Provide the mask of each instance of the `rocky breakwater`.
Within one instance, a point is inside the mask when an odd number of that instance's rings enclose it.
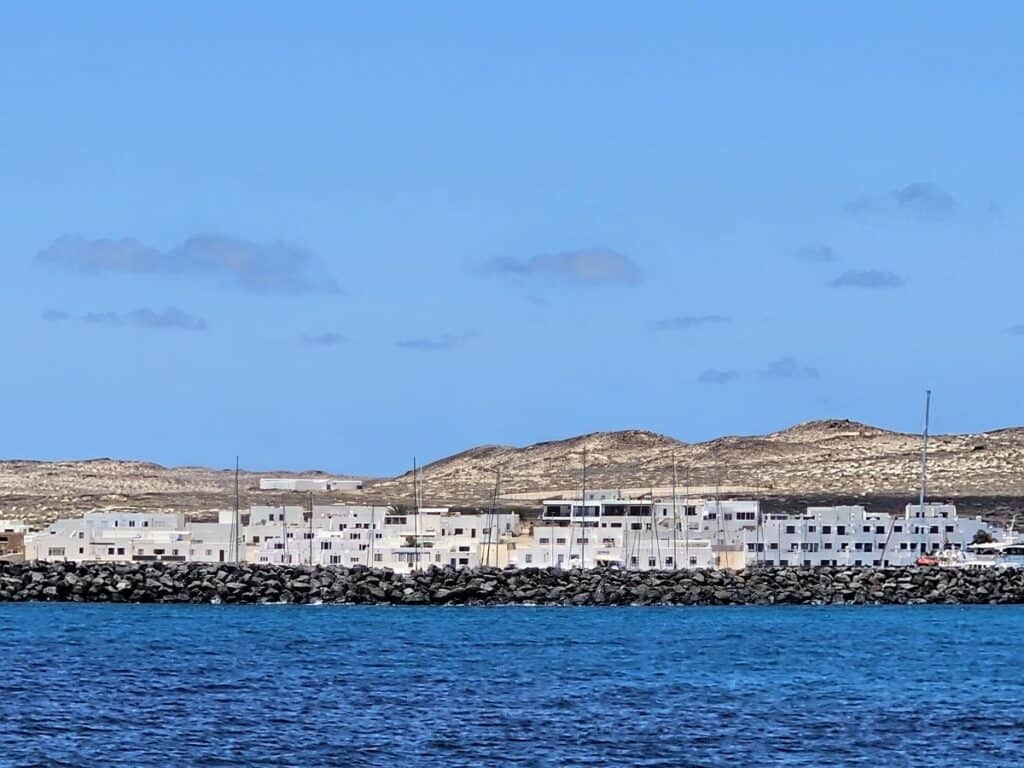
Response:
[[[414,605],[648,605],[1024,603],[1024,569],[971,570],[935,568],[876,569],[843,567],[793,568],[760,568],[741,571],[647,571],[525,569],[521,570],[431,568],[421,573],[401,574],[375,569],[219,564],[0,563],[0,602],[49,601],[140,603],[319,603]]]

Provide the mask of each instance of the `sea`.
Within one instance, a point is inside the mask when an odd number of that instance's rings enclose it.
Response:
[[[0,766],[706,766],[1024,766],[1024,607],[615,607],[591,608],[501,607],[209,606],[0,604]]]

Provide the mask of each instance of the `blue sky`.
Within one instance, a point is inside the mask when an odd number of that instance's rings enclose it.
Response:
[[[117,3],[0,5],[0,205],[3,215],[4,415],[0,456],[27,458],[119,457],[228,467],[237,452],[246,466],[386,474],[481,443],[523,444],[597,430],[644,428],[691,440],[777,429],[812,418],[854,418],[894,429],[919,430],[924,388],[934,389],[934,425],[940,431],[972,431],[1021,423],[1019,401],[1024,363],[1021,238],[1022,10],[1020,4],[856,3],[436,3]]]

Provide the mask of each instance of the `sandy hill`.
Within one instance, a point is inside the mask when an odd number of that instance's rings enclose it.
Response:
[[[662,493],[671,487],[675,465],[679,489],[694,494],[759,495],[778,503],[886,499],[891,506],[914,497],[919,483],[920,435],[893,432],[847,420],[813,421],[763,436],[731,436],[700,443],[685,443],[661,434],[637,430],[592,434],[522,447],[486,445],[423,466],[420,475],[425,502],[473,506],[489,504],[500,468],[502,501],[530,507],[543,497],[571,493],[580,487],[585,450],[588,486],[642,492],[652,487]],[[0,517],[22,517],[40,521],[99,507],[136,507],[152,509],[179,509],[204,518],[233,504],[233,472],[192,467],[166,468],[150,463],[104,459],[80,462],[0,461]],[[1002,516],[1016,509],[1018,498],[1024,510],[1024,427],[973,434],[932,436],[929,447],[929,496],[969,501],[979,511],[998,510]],[[413,485],[411,472],[398,477],[369,480],[363,492],[325,494],[323,499],[410,503]],[[257,473],[242,473],[243,505],[257,501],[302,503],[298,495],[259,493]]]

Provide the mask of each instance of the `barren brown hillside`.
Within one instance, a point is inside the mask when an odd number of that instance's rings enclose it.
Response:
[[[691,445],[657,433],[638,431],[600,433],[523,447],[481,446],[425,466],[419,475],[426,503],[476,506],[489,504],[499,468],[503,503],[529,507],[544,496],[571,493],[580,486],[584,448],[587,454],[587,487],[616,488],[638,493],[653,487],[663,493],[671,487],[675,463],[679,493],[763,496],[773,506],[842,500],[898,505],[917,496],[921,438],[844,420],[814,421],[764,436],[728,437]],[[93,508],[126,507],[181,510],[204,518],[233,504],[233,472],[196,468],[166,468],[152,464],[104,459],[84,462],[0,462],[0,517],[20,517],[40,521]],[[932,436],[929,447],[929,497],[956,500],[974,511],[1004,517],[1024,504],[1024,427],[974,434]],[[409,504],[412,499],[412,476],[408,474],[394,478],[370,480],[362,492],[317,495],[318,500],[368,500]],[[257,501],[301,503],[302,494],[266,494],[256,491],[258,475],[242,473],[243,505]]]

